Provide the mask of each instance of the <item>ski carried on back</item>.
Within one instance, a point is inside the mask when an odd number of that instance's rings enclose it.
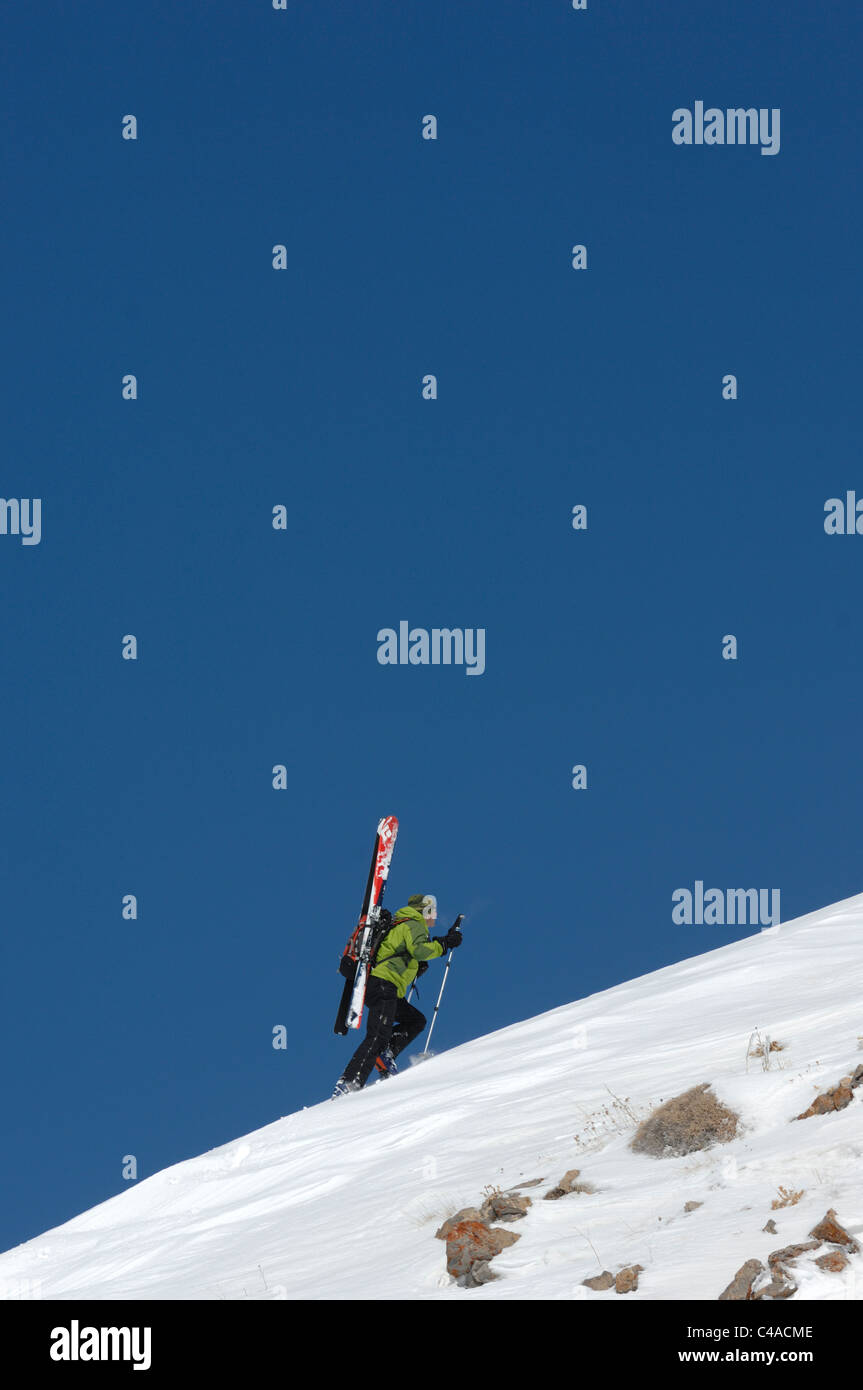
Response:
[[[382,901],[398,830],[398,819],[393,816],[382,818],[378,825],[363,905],[358,924],[345,948],[339,968],[345,980],[342,996],[334,1027],[334,1033],[345,1035],[350,1028],[359,1028],[361,1023],[368,977],[374,953],[379,943],[382,929],[387,923],[388,916],[382,908]]]

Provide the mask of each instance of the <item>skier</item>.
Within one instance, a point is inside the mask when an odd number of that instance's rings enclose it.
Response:
[[[450,928],[445,937],[429,937],[429,927],[437,921],[437,905],[435,895],[419,894],[411,897],[407,905],[397,911],[392,920],[392,926],[380,944],[367,986],[365,1000],[368,1010],[367,1035],[350,1060],[333,1092],[334,1098],[363,1088],[377,1062],[383,1075],[393,1075],[397,1070],[394,1059],[423,1031],[426,1021],[422,1013],[406,1000],[405,996],[414,979],[427,968],[428,961],[441,957],[462,943],[462,932],[456,927]]]

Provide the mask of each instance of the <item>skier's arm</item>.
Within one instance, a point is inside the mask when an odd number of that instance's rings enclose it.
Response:
[[[444,954],[444,948],[438,941],[429,939],[426,927],[417,922],[410,925],[407,943],[410,954],[416,959],[421,962],[434,959]]]

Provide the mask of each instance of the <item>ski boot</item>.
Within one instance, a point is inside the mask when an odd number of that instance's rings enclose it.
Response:
[[[335,1099],[340,1097],[360,1090],[361,1088],[358,1082],[354,1081],[347,1081],[343,1078],[340,1078],[336,1085],[332,1094],[331,1099]]]
[[[398,1073],[395,1056],[388,1046],[375,1060],[375,1068],[378,1073],[380,1079],[385,1079]]]

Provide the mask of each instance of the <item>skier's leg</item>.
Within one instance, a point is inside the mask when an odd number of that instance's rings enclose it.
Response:
[[[416,1007],[404,1000],[398,1000],[395,1017],[396,1025],[392,1031],[389,1047],[394,1058],[409,1045],[423,1030],[426,1024],[426,1018]]]
[[[395,984],[372,976],[369,980],[366,995],[368,1019],[366,1036],[347,1065],[341,1079],[350,1085],[356,1083],[362,1088],[368,1079],[378,1055],[388,1045],[395,1020],[398,1002]]]

